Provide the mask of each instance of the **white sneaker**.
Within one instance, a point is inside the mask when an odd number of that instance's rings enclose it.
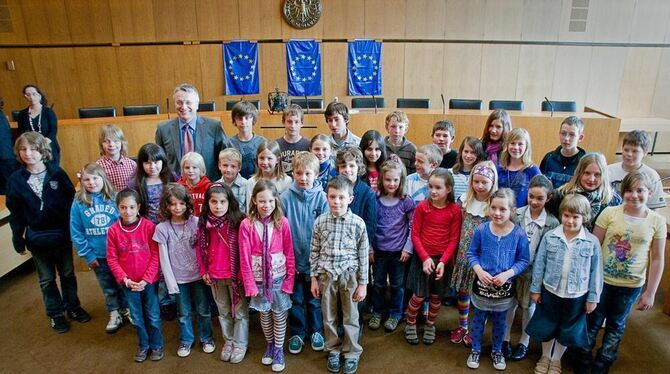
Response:
[[[210,341],[202,343],[202,346],[203,352],[208,354],[212,353],[216,350],[216,346],[214,342],[213,341]]]
[[[180,344],[177,351],[177,356],[183,358],[189,356],[191,352],[191,346],[187,344],[181,343]]]
[[[230,360],[230,363],[236,364],[241,362],[244,358],[246,353],[247,348],[245,347],[240,347],[234,346],[233,349]]]
[[[232,341],[226,341],[224,344],[221,354],[220,359],[225,362],[227,362],[231,360],[232,353],[233,349],[233,345]]]
[[[476,352],[472,351],[471,352],[467,359],[466,364],[468,368],[475,369],[479,368],[480,362],[480,352]]]
[[[123,324],[123,319],[122,317],[117,310],[110,312],[110,317],[105,329],[106,332],[110,334],[114,333],[119,330],[119,329]]]

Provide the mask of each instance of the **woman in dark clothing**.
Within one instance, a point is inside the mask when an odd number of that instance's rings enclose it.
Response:
[[[4,195],[7,181],[9,177],[18,167],[13,150],[13,143],[11,129],[7,118],[3,112],[4,102],[0,96],[0,195]]]
[[[47,98],[37,86],[30,84],[23,87],[23,94],[29,106],[19,112],[18,121],[18,135],[31,131],[37,132],[52,141],[50,145],[53,158],[52,165],[58,166],[60,162],[60,149],[57,138],[57,118],[55,113],[51,108],[47,107]]]

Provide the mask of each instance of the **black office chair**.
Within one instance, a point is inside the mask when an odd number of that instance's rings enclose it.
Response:
[[[543,101],[541,106],[541,110],[545,112],[547,111],[556,112],[577,112],[577,107],[576,102],[572,101],[548,101]]]
[[[449,99],[449,109],[465,109],[482,110],[482,100],[476,99]]]
[[[238,100],[234,101],[227,101],[226,104],[226,109],[227,111],[231,111],[233,107],[236,103],[240,102],[242,100]],[[260,100],[245,100],[247,101],[254,105],[256,108],[260,110]]]
[[[212,112],[216,111],[216,103],[213,101],[209,101],[211,102],[200,102],[198,108],[198,112]]]
[[[290,102],[292,104],[296,104],[300,106],[301,108],[306,109],[323,109],[324,107],[324,103],[323,99],[310,99],[298,98],[296,99],[291,99]]]
[[[159,105],[153,104],[148,104],[144,105],[131,105],[123,106],[123,115],[126,116],[149,115],[155,115],[160,114]]]
[[[489,110],[495,110],[499,109],[517,111],[524,111],[524,101],[504,100],[491,100],[489,103]]]
[[[385,101],[383,97],[374,97],[374,102],[372,98],[352,98],[352,108],[385,108]],[[374,105],[376,101],[376,106]]]
[[[19,110],[15,111],[12,111],[11,113],[12,121],[17,122],[19,117],[19,115],[21,111]]]
[[[415,99],[413,98],[397,98],[396,105],[397,108],[419,108],[430,109],[430,99],[424,98]]]
[[[88,108],[79,108],[78,113],[79,111],[79,118],[85,119],[86,118],[91,118],[112,117],[116,117],[116,109],[113,107],[92,107]]]

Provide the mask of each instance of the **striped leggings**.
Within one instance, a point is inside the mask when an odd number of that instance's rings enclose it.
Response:
[[[285,339],[287,324],[288,311],[276,312],[271,311],[265,312],[260,312],[260,320],[262,329],[267,343],[270,344],[274,343],[275,347],[283,347]]]

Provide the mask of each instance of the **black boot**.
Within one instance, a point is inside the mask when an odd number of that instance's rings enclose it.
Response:
[[[591,374],[607,374],[610,366],[611,364],[605,361],[600,359],[596,359],[592,365]]]

